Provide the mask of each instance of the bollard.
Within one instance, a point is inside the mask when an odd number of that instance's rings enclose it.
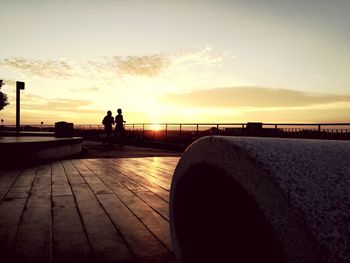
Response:
[[[170,192],[170,224],[173,247],[178,262],[286,262],[290,263],[313,262],[350,262],[350,230],[349,226],[350,212],[350,141],[303,140],[293,139],[212,136],[199,139],[186,150],[175,169]]]

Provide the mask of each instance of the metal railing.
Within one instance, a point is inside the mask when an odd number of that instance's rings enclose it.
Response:
[[[174,143],[180,143],[187,144],[201,137],[209,135],[240,136],[280,137],[293,138],[308,138],[327,139],[350,140],[350,123],[132,123],[124,125],[127,134],[130,139],[137,140],[147,140]],[[74,128],[78,134],[77,135],[91,134],[99,136],[103,133],[103,125],[93,124],[75,124]],[[21,131],[48,132],[55,132],[55,125],[42,125],[21,125]],[[15,131],[15,125],[1,125],[0,130],[11,131]]]
[[[350,123],[297,123],[224,123],[160,123],[156,124],[152,123],[136,123],[132,124],[125,124],[125,128],[129,135],[133,138],[144,140],[162,141],[167,142],[180,143],[189,143],[201,137],[211,135],[238,136],[282,137],[291,138],[306,138],[331,139],[350,140]]]

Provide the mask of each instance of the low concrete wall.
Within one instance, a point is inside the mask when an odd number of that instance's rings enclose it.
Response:
[[[64,158],[71,155],[78,154],[82,151],[82,146],[83,138],[79,137],[64,138],[46,137],[3,137],[0,141],[0,165],[3,167],[12,167],[21,166],[21,165]]]
[[[170,194],[170,221],[173,246],[178,262],[345,262],[350,262],[350,141],[333,141],[232,137],[204,137],[197,141],[186,150],[179,162],[174,173]]]

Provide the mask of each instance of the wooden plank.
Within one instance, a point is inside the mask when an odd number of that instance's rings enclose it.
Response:
[[[77,204],[81,216],[96,259],[99,262],[115,262],[122,261],[120,262],[135,260],[135,258],[125,243],[122,237],[113,224],[97,200],[96,197],[80,175],[79,175],[84,183],[80,184],[73,183],[71,185]],[[65,169],[72,172],[72,169],[66,169],[67,162],[63,162]],[[67,172],[67,177],[70,178],[69,172]],[[76,173],[74,177],[78,176]]]
[[[119,182],[132,192],[139,197],[145,202],[153,209],[166,219],[169,220],[169,214],[168,203],[163,200],[143,186],[142,186],[135,182],[126,177],[121,179],[123,180]],[[88,163],[82,161],[80,162],[84,164],[89,168],[91,165]],[[110,182],[106,184],[108,185],[111,182],[109,181]]]
[[[0,178],[0,202],[8,192],[9,190],[16,180],[21,173],[23,171],[19,170],[15,170],[17,171],[12,171],[2,172],[2,174]]]
[[[52,195],[53,197],[64,196],[71,196],[73,195],[64,169],[61,162],[57,160],[57,162],[52,163]]]
[[[17,261],[28,262],[49,262],[51,259],[51,245],[52,247],[51,238],[51,165],[45,165],[39,167],[24,213],[17,233],[15,246],[14,248]]]
[[[91,188],[95,195],[102,194],[108,194],[112,193],[110,189],[91,171],[83,164],[78,160],[73,160],[71,161],[75,167],[80,173],[83,178],[84,178],[85,182],[89,184]]]
[[[134,192],[135,194],[136,195],[162,216],[168,221],[169,221],[169,204],[163,200],[161,199],[153,193],[149,191],[145,192],[146,191],[142,192]]]
[[[7,172],[4,176],[2,183],[4,183],[4,188],[11,184],[12,181],[16,179],[16,182],[12,183],[12,188],[8,190],[6,194],[3,198],[3,200],[0,204],[0,253],[3,260],[10,259],[12,262],[15,255],[13,249],[15,242],[17,233],[21,219],[32,185],[32,181],[34,180],[36,173],[36,168],[32,169],[28,169],[22,174],[18,171]]]
[[[167,250],[134,215],[114,194],[103,194],[98,196],[98,198],[114,223],[120,231],[131,248],[133,252],[141,262],[175,262],[174,255]]]
[[[93,262],[93,257],[88,240],[81,221],[79,215],[74,198],[73,196],[53,196],[53,262],[61,263],[77,262],[75,263],[84,262]]]
[[[172,250],[172,246],[170,237],[170,233],[169,222],[153,210],[144,202],[138,197],[133,194],[134,193],[129,192],[129,194],[118,195],[118,193],[115,193],[119,198],[136,216],[162,243],[165,246],[170,250]]]
[[[6,262],[6,259],[11,259],[13,256],[13,252],[12,250],[15,242],[15,238],[23,211],[27,200],[25,199],[6,199],[0,203],[0,250],[1,260],[5,260],[2,262]]]
[[[155,169],[161,172],[165,172],[166,174],[170,176],[169,179],[170,179],[175,169],[177,162],[171,162],[171,159],[170,159],[166,157],[159,158],[161,157],[154,157],[150,158],[131,158],[128,160],[136,162],[142,160],[143,163],[145,163],[153,169]]]
[[[170,189],[171,180],[170,179],[163,176],[162,175],[157,169],[155,165],[155,164],[150,163],[145,160],[135,160],[130,158],[130,161],[128,158],[127,160],[123,159],[124,162],[129,162],[129,165],[132,165],[133,169],[134,169],[135,173],[139,174],[143,174],[143,175],[148,177],[150,179],[149,180],[153,181],[165,189],[168,190]],[[137,158],[140,159],[144,159],[142,158]]]
[[[169,193],[162,189],[163,196],[159,196],[159,189],[154,188],[150,185],[146,179],[135,176],[136,178],[131,179],[131,178],[125,175],[120,178],[122,179],[117,179],[115,175],[116,173],[112,173],[111,177],[115,178],[117,182],[123,185],[138,196],[159,213],[165,218],[167,219],[169,218],[168,213],[168,201]],[[82,163],[91,169],[97,171],[101,171],[97,168],[99,164],[89,162],[89,160],[82,160]],[[104,160],[100,160],[100,165],[105,166],[109,166]],[[114,181],[109,179],[107,185]],[[116,171],[119,175],[122,174],[120,171]],[[128,175],[132,174],[128,171]],[[135,185],[139,185],[136,188]]]
[[[22,198],[26,199],[28,196],[35,178],[36,174],[37,167],[33,167],[27,169],[22,172],[10,189],[6,196],[6,199]]]
[[[142,174],[147,176],[148,178],[164,188],[164,189],[169,190],[170,190],[171,179],[168,177],[163,176],[161,172],[157,169],[156,164],[148,162],[147,160],[143,160],[143,158],[139,158],[136,160],[132,158],[127,158],[129,159],[123,159],[124,162],[129,162],[130,165],[132,165],[134,170],[137,174],[142,173]]]
[[[69,183],[71,186],[75,184],[85,184],[85,182],[83,178],[81,177],[79,172],[69,160],[65,160],[61,162],[63,163],[62,164],[66,173],[66,175],[69,181]]]
[[[159,194],[158,193],[167,200],[169,195],[169,190],[165,188],[158,184],[158,181],[141,172],[137,172],[134,168],[132,164],[128,163],[127,163],[123,160],[118,160],[118,162],[112,162],[112,160],[107,160],[112,167],[116,169],[117,172],[141,184],[149,190],[158,192],[155,194]],[[151,186],[152,189],[148,188]]]
[[[135,182],[129,178],[128,177],[124,177],[122,181],[121,182],[122,184],[128,188],[128,189],[133,191],[134,192],[139,192],[150,191],[142,185],[139,184]]]
[[[62,163],[60,161],[52,163],[52,192],[53,196],[52,198],[53,206],[52,210],[53,216],[53,262],[92,262],[93,256],[88,239],[78,212],[77,206],[74,198]]]
[[[143,169],[135,169],[134,165],[124,160],[120,160],[113,166],[118,167],[121,172],[124,176],[126,171],[128,177],[130,173],[131,174],[136,175],[145,179],[150,183],[163,189],[169,192],[170,186],[168,183],[163,182],[157,178],[150,176],[149,171],[146,170],[142,168]],[[122,172],[125,171],[124,173]]]
[[[170,250],[172,250],[169,225],[168,221],[156,212],[150,207],[141,199],[125,187],[123,189],[115,180],[114,184],[110,184],[111,180],[111,175],[101,173],[95,175],[100,178],[117,196],[133,213],[162,243],[165,246]]]
[[[178,162],[179,158],[176,158],[176,161],[172,161],[172,159],[165,157],[159,158],[161,157],[154,157],[152,158],[143,158],[145,162],[149,162],[152,167],[157,170],[163,174],[169,179],[171,180],[172,176]]]
[[[166,190],[155,184],[151,182],[147,179],[134,173],[131,167],[123,166],[119,166],[119,159],[115,160],[109,160],[100,159],[98,160],[82,160],[82,162],[90,168],[96,170],[103,169],[103,167],[109,167],[109,170],[104,170],[104,174],[108,174],[119,183],[127,180],[135,182],[144,188],[152,192],[160,198],[166,202],[168,202],[169,198],[169,191]],[[94,172],[98,174],[100,172]]]

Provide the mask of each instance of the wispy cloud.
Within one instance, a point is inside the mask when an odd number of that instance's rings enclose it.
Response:
[[[72,75],[73,68],[68,62],[60,60],[47,60],[33,59],[14,57],[10,57],[12,58],[7,58],[0,60],[0,64],[2,65],[20,70],[26,73],[41,77],[55,77],[64,78],[71,77]]]
[[[23,96],[23,101],[21,107],[25,110],[32,110],[36,111],[41,110],[48,112],[64,112],[87,113],[95,112],[95,111],[83,108],[89,106],[93,103],[89,100],[85,100],[69,99],[63,98],[47,99],[38,95],[27,94]]]
[[[179,51],[171,53],[157,54],[141,56],[114,56],[106,57],[85,61],[71,61],[66,59],[50,60],[45,60],[25,58],[15,57],[5,58],[0,61],[0,65],[12,68],[26,74],[44,78],[84,78],[99,79],[122,78],[128,75],[134,76],[153,77],[159,75],[168,68],[184,70],[198,66],[203,66],[210,67],[220,65],[224,56],[215,54],[210,47],[187,50]]]
[[[201,107],[227,107],[231,108],[244,107],[257,107],[261,108],[272,107],[298,107],[327,104],[341,102],[350,102],[350,95],[317,94],[285,89],[274,89],[262,87],[226,87],[224,88],[219,88],[196,90],[188,93],[178,94],[167,94],[160,97],[160,101],[172,104]]]
[[[82,88],[71,88],[70,91],[75,92],[96,92],[100,90],[98,87],[92,86],[94,87]]]
[[[197,66],[211,67],[221,65],[221,64],[225,55],[215,54],[209,46],[204,48],[199,48],[188,50],[182,50],[171,53],[157,54],[146,56],[117,56],[107,57],[97,60],[88,61],[88,65],[84,67],[87,70],[94,75],[108,75],[114,77],[122,77],[127,75],[152,77],[159,75],[168,69],[175,71],[184,71]]]
[[[106,69],[115,69],[119,75],[128,75],[153,76],[158,75],[164,69],[169,66],[170,62],[166,56],[160,55],[153,55],[149,56],[130,56],[122,57],[116,56],[106,59],[106,64],[105,62]]]
[[[172,62],[172,66],[176,66],[184,69],[188,69],[197,66],[202,66],[202,65],[210,67],[217,66],[221,65],[226,54],[216,54],[211,47],[207,46],[208,47],[181,51],[170,54],[169,57]]]

